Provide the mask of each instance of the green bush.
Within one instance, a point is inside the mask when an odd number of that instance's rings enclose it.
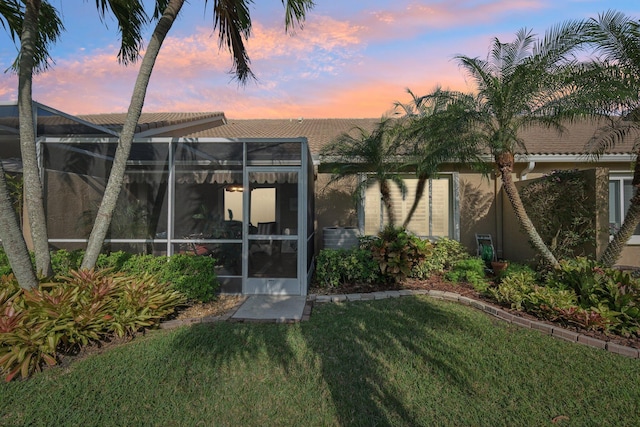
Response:
[[[534,290],[536,283],[528,274],[521,272],[517,272],[509,275],[506,275],[496,287],[488,289],[488,293],[500,304],[509,304],[513,309],[520,310],[524,310],[524,304],[528,297]]]
[[[53,270],[55,274],[66,275],[72,270],[77,270],[80,268],[84,254],[83,250],[66,251],[65,248],[51,252],[51,261]]]
[[[145,273],[161,275],[170,259],[164,256],[155,256],[150,254],[120,255],[120,253],[114,253],[109,256],[110,260],[109,264],[118,271],[119,270],[134,274],[145,274]]]
[[[512,308],[529,312],[550,320],[568,325],[614,333],[625,336],[637,335],[640,331],[640,282],[628,274],[617,270],[601,268],[595,261],[580,257],[572,260],[564,260],[560,262],[560,267],[551,271],[547,276],[545,286],[539,286],[533,273],[526,269],[506,275],[498,286],[489,290],[489,294],[501,304],[509,304]]]
[[[315,273],[318,286],[323,287],[335,288],[347,283],[357,283],[370,284],[380,281],[381,277],[379,268],[377,263],[373,258],[370,250],[358,248],[352,249],[322,249],[318,255],[316,262],[316,269]]]
[[[175,307],[184,303],[184,296],[172,289],[168,283],[162,283],[152,276],[146,275],[142,276],[110,273],[106,270],[71,270],[68,276],[60,278],[61,282],[41,284],[38,289],[28,290],[21,289],[12,275],[0,276],[0,371],[8,382],[19,374],[24,378],[44,365],[55,365],[59,354],[66,354],[90,343],[104,340],[114,335],[121,336],[133,334],[139,330],[151,326],[174,311]]]
[[[602,317],[608,328],[620,334],[627,335],[640,332],[640,280],[634,278],[628,273],[613,269],[602,268],[597,262],[581,257],[571,260],[561,261],[560,266],[547,277],[548,286],[574,291],[579,307],[592,313],[595,318]]]
[[[12,273],[12,270],[10,266],[8,258],[4,250],[0,244],[0,276],[3,276],[8,275]]]
[[[536,281],[535,276],[526,270],[521,270],[504,277],[502,281],[496,287],[488,289],[488,293],[498,302],[502,304],[509,304],[512,308],[520,311],[525,310],[532,313],[542,314],[545,318],[547,314],[555,312],[556,309],[568,309],[576,306],[577,302],[574,292],[566,290],[544,286],[540,286]]]
[[[148,275],[156,275],[162,280],[171,283],[175,289],[183,293],[188,299],[197,301],[206,302],[213,300],[219,287],[219,283],[214,269],[215,265],[215,260],[209,257],[200,257],[182,254],[174,255],[168,258],[164,256],[156,256],[149,254],[133,254],[121,251],[104,254],[100,254],[96,263],[96,269],[107,270],[113,272],[122,272],[139,277],[144,277]],[[69,251],[63,249],[52,252],[52,265],[57,276],[67,276],[71,270],[79,269],[84,254],[83,250]],[[4,251],[0,251],[0,275],[6,275],[12,272]]]
[[[476,290],[482,292],[488,289],[489,284],[486,278],[484,261],[479,257],[472,257],[461,260],[454,264],[452,268],[444,275],[445,279],[453,283],[464,282],[470,283]]]
[[[500,282],[506,278],[518,274],[522,274],[529,278],[531,282],[539,282],[538,273],[534,269],[527,265],[523,264],[509,262],[507,268],[501,272],[496,276],[496,281]]]
[[[432,246],[430,254],[421,262],[415,267],[412,273],[412,277],[419,279],[425,279],[434,274],[442,273],[446,270],[450,269],[457,262],[470,257],[465,247],[459,242],[455,240],[447,238],[439,238]]]
[[[130,268],[125,267],[129,261],[133,258],[141,257],[146,255],[140,255],[130,253],[123,251],[115,251],[117,252],[101,253],[98,257],[96,264],[96,268],[103,269],[111,269],[115,271],[123,271],[138,272],[142,273],[144,271],[134,271]],[[154,255],[147,255],[152,257]]]
[[[204,302],[208,302],[214,299],[219,286],[216,273],[214,268],[216,263],[215,259],[209,257],[184,254],[177,254],[170,257],[168,262],[164,261],[161,266],[160,279],[171,283],[172,287],[183,294],[189,299]]]
[[[429,241],[423,240],[416,236],[411,234],[405,228],[388,226],[369,244],[373,259],[378,263],[382,275],[387,283],[398,283],[411,275],[414,268],[424,261],[431,251],[431,245]]]

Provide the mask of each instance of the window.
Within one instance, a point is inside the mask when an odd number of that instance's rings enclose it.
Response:
[[[427,182],[422,198],[407,228],[421,237],[440,237],[459,238],[456,234],[458,217],[454,195],[454,175],[442,175],[436,179],[432,179]],[[379,187],[376,182],[371,182],[366,191],[364,203],[364,231],[366,235],[376,235],[387,223],[387,215],[380,196]],[[396,184],[390,182],[391,195],[396,225],[401,225],[409,212],[413,203],[418,181],[414,178],[405,178],[404,182],[407,188],[407,192],[404,198]]]
[[[632,185],[632,179],[628,177],[618,176],[611,176],[609,180],[609,216],[610,234],[616,232],[620,227],[624,218],[624,214],[628,210],[631,199],[633,195],[634,188]],[[640,244],[640,226],[639,224],[628,243],[631,244]]]

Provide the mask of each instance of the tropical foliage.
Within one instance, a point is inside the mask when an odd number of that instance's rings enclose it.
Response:
[[[594,108],[607,115],[608,124],[602,127],[589,143],[587,148],[597,157],[624,141],[632,139],[635,158],[632,184],[635,190],[621,226],[601,256],[600,262],[607,266],[612,266],[617,262],[625,245],[640,223],[640,153],[640,75],[640,22],[636,19],[627,16],[620,12],[609,11],[587,21],[584,30],[585,39],[594,46],[598,60],[590,62],[579,76],[582,80],[583,101],[592,104]]]
[[[418,180],[413,202],[401,226],[407,228],[422,199],[426,184],[430,178],[435,178],[444,163],[459,163],[472,168],[481,169],[483,164],[472,115],[466,113],[474,110],[475,97],[465,94],[436,88],[432,93],[418,97],[410,90],[406,90],[412,97],[411,102],[406,104],[395,102],[396,111],[404,115],[400,120],[402,128],[402,151],[405,162],[402,168],[415,172]]]
[[[549,265],[557,265],[557,260],[537,232],[523,205],[513,180],[515,152],[527,152],[520,134],[525,129],[535,126],[541,126],[561,132],[563,128],[562,121],[573,119],[578,112],[571,95],[574,91],[574,84],[566,77],[576,62],[571,53],[581,42],[582,23],[569,22],[550,29],[539,41],[529,29],[520,30],[513,41],[505,43],[496,38],[492,42],[486,59],[461,55],[455,57],[462,68],[475,82],[477,93],[477,101],[474,113],[481,142],[491,153],[502,181],[504,190],[523,229],[536,249]]]
[[[389,118],[382,118],[371,132],[359,126],[350,132],[343,133],[323,148],[322,153],[333,166],[332,171],[333,175],[328,185],[349,177],[364,175],[367,177],[358,183],[354,192],[357,201],[372,182],[376,182],[379,186],[381,197],[387,216],[387,223],[393,226],[396,222],[392,203],[390,183],[395,184],[400,190],[403,196],[406,192],[406,187],[400,173],[402,163],[400,157],[403,142],[400,125]]]
[[[139,276],[135,275],[113,274],[91,270],[72,271],[61,282],[41,284],[37,289],[23,290],[12,275],[0,277],[0,371],[8,382],[19,374],[24,378],[45,365],[55,365],[63,354],[67,354],[87,345],[115,337],[122,337],[134,334],[142,328],[148,328],[174,311],[175,307],[186,302],[183,295],[171,289],[170,284],[160,282],[151,275]]]

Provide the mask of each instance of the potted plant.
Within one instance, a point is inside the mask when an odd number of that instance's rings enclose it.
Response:
[[[502,259],[497,259],[499,260],[493,261],[492,260],[491,264],[494,275],[498,276],[500,274],[509,266],[508,262]]]

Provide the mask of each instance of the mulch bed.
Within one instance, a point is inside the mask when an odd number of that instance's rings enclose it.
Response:
[[[490,298],[479,293],[469,283],[451,283],[438,276],[433,276],[427,280],[408,279],[401,283],[391,286],[387,285],[365,284],[345,284],[337,288],[333,288],[329,289],[316,287],[312,285],[309,290],[309,294],[325,295],[338,294],[368,293],[372,292],[394,290],[435,290],[452,292],[457,294],[488,303],[517,316],[549,324],[553,323],[524,312],[514,310],[509,307],[501,306]],[[587,330],[572,326],[562,325],[562,327],[568,330],[605,341],[634,348],[640,348],[640,336],[624,337],[605,333],[598,331]]]

